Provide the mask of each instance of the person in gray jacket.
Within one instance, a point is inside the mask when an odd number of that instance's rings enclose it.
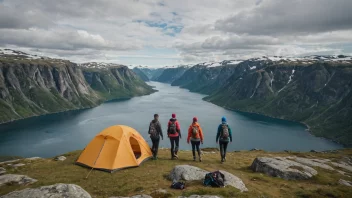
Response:
[[[156,160],[157,158],[158,151],[160,139],[160,136],[163,141],[163,135],[161,126],[158,119],[159,119],[159,115],[158,114],[154,114],[154,118],[150,123],[148,133],[150,136],[152,143],[152,147],[153,159]]]

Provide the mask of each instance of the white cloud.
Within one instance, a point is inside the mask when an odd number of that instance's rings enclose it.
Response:
[[[191,62],[216,61],[223,59],[242,58],[265,55],[297,55],[317,53],[351,53],[352,47],[352,11],[352,0],[289,0],[285,1],[277,0],[181,0],[175,1],[153,0],[104,0],[100,1],[92,0],[79,0],[75,1],[67,0],[56,1],[52,0],[2,0],[0,4],[0,46],[8,46],[38,52],[79,62],[85,62],[95,60],[134,64],[144,63],[156,66],[168,65]]]

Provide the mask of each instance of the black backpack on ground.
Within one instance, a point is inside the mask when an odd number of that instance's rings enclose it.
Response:
[[[219,171],[214,171],[216,172],[211,172],[205,175],[205,179],[204,179],[203,183],[205,186],[220,187],[224,187],[225,178],[224,174],[223,174]]]
[[[181,190],[185,188],[185,183],[183,182],[173,182],[171,186],[170,187],[174,189],[181,189]]]
[[[176,123],[176,121],[171,121],[169,128],[169,133],[172,134],[176,134],[177,130]]]

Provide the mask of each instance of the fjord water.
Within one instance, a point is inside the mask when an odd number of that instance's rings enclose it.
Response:
[[[50,157],[75,150],[83,149],[95,135],[105,128],[117,124],[129,125],[141,133],[151,145],[150,141],[147,135],[147,130],[154,113],[158,113],[165,137],[166,124],[172,113],[176,113],[181,126],[182,136],[179,149],[188,150],[192,148],[186,142],[187,130],[194,116],[197,116],[204,131],[205,139],[203,147],[216,147],[215,137],[217,128],[222,116],[226,116],[233,133],[233,141],[229,146],[229,150],[245,150],[256,148],[272,151],[290,150],[294,151],[325,150],[342,148],[341,146],[330,141],[313,136],[305,130],[305,126],[299,123],[281,120],[259,115],[230,111],[202,100],[204,95],[192,93],[187,90],[156,82],[151,82],[150,85],[154,86],[159,91],[151,95],[133,98],[128,100],[108,102],[91,109],[73,111],[35,117],[6,124],[0,125],[0,155],[29,157],[33,156]],[[160,143],[160,147],[169,147],[170,143],[167,137]]]

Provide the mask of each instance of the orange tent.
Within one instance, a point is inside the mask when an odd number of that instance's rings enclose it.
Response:
[[[134,129],[130,127],[121,125],[115,125],[117,126],[112,126],[105,129],[95,136],[93,140],[89,143],[81,154],[76,162],[76,164],[110,172],[125,168],[136,167],[153,156],[150,147],[141,135]]]

